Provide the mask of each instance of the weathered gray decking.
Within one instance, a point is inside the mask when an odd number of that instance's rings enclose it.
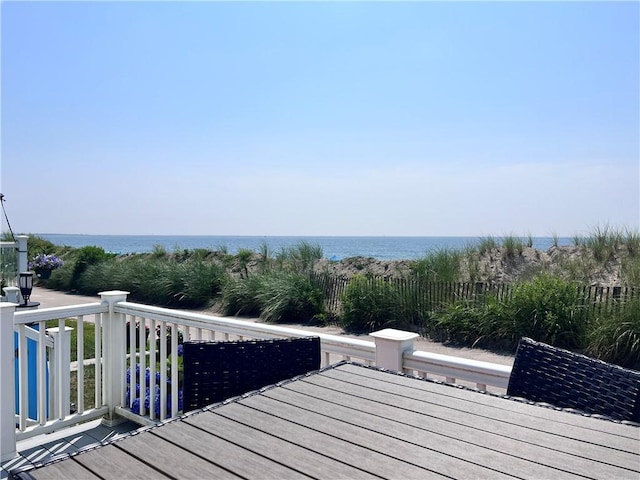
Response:
[[[33,478],[180,478],[328,478],[512,478],[640,478],[640,428],[541,407],[454,387],[397,375],[352,364],[344,364],[165,424],[145,430],[110,444],[28,472]]]

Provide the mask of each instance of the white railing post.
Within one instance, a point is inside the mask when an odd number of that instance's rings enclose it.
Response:
[[[51,361],[50,374],[53,378],[53,390],[50,394],[52,397],[52,416],[61,420],[70,414],[70,370],[71,356],[70,352],[71,342],[71,333],[74,328],[66,327],[61,331],[59,327],[47,329],[47,333],[53,337],[54,343],[53,357]]]
[[[102,423],[110,427],[126,420],[116,416],[115,409],[121,402],[124,385],[126,365],[125,352],[125,324],[124,315],[113,312],[116,303],[126,301],[129,292],[119,291],[109,291],[100,293],[102,303],[108,305],[108,312],[103,325],[103,356],[104,380],[105,391],[104,398],[108,411],[107,415],[103,418]]]
[[[10,302],[20,304],[20,291],[19,287],[11,286],[10,286],[3,289],[8,302]]]
[[[28,272],[28,236],[24,235],[17,235],[16,238],[18,254],[18,272]],[[16,278],[16,282],[18,281]]]
[[[414,340],[420,336],[418,334],[394,329],[384,329],[370,334],[374,339],[376,347],[376,365],[383,368],[394,371],[403,371],[403,355],[406,350],[413,351]]]
[[[14,336],[14,316],[16,304],[4,302],[0,304],[0,461],[5,461],[17,456],[16,445],[15,397],[15,369],[14,365],[15,359]]]

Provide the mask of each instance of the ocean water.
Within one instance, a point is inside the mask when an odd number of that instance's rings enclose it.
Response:
[[[474,245],[481,241],[482,237],[396,237],[296,236],[193,236],[105,235],[37,234],[55,244],[79,248],[85,246],[98,246],[107,251],[121,254],[130,253],[147,253],[153,251],[155,245],[163,246],[169,252],[178,250],[202,248],[212,250],[219,250],[224,247],[229,253],[234,254],[240,249],[259,251],[265,243],[271,252],[276,253],[284,249],[295,246],[304,241],[321,247],[325,258],[336,260],[357,256],[370,257],[382,260],[411,260],[423,257],[430,252],[445,248],[454,249],[461,249],[469,245]],[[533,237],[533,247],[545,251],[552,246],[554,241],[552,237]],[[558,245],[572,245],[572,238],[558,238]],[[494,237],[499,242],[501,237]]]

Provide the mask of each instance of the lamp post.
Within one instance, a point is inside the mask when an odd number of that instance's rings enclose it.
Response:
[[[38,302],[30,302],[30,296],[32,292],[33,286],[33,272],[19,272],[19,284],[20,292],[23,298],[24,302],[18,305],[18,308],[36,307],[41,304]]]

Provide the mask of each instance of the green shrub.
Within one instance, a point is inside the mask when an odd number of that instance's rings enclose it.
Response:
[[[224,313],[228,315],[235,315],[258,316],[269,322],[287,322],[306,323],[310,321],[317,315],[323,313],[323,295],[322,290],[314,285],[308,276],[294,272],[275,271],[231,280],[225,285],[222,296]]]
[[[166,259],[160,259],[151,254],[120,258],[115,261],[103,262],[88,266],[83,274],[78,288],[81,293],[94,294],[104,290],[118,289],[130,292],[129,299],[137,301],[166,306],[179,306],[187,308],[207,306],[217,294],[219,294],[227,278],[223,269],[217,265],[195,258],[182,262]]]
[[[438,316],[433,328],[438,335],[449,340],[482,347],[514,350],[520,338],[525,336],[550,344],[575,350],[584,347],[587,323],[586,312],[580,291],[575,284],[547,274],[543,274],[533,280],[515,285],[511,297],[501,300],[495,297],[487,297],[486,302],[475,305],[468,302],[458,302],[446,308]]]
[[[479,309],[468,302],[460,301],[449,306],[440,313],[434,322],[430,334],[436,338],[456,343],[469,344],[473,344],[484,335],[482,330],[484,314],[484,308]]]
[[[640,299],[633,299],[607,312],[591,323],[587,337],[586,353],[602,360],[630,368],[640,369]]]
[[[142,256],[133,256],[119,259],[114,262],[106,262],[88,266],[83,274],[78,287],[80,292],[84,294],[94,294],[104,290],[118,289],[130,292],[129,299],[133,300],[161,305],[167,305],[171,303],[171,276],[168,269],[168,265],[163,261],[154,259],[148,255]]]
[[[263,277],[257,295],[257,299],[260,306],[260,315],[266,322],[285,322],[308,323],[318,314],[323,312],[323,295],[321,290],[313,285],[308,276],[295,272],[274,272]]]
[[[115,254],[106,253],[101,247],[89,246],[76,249],[70,249],[63,255],[65,264],[59,268],[53,271],[49,280],[40,280],[46,287],[55,289],[71,291],[72,290],[82,292],[81,282],[85,271],[90,265],[94,265],[114,258]]]
[[[180,272],[182,287],[178,292],[173,293],[180,306],[187,307],[198,307],[210,304],[215,297],[221,293],[222,287],[226,282],[226,273],[222,267],[216,264],[204,261],[200,258],[196,256],[195,258],[182,264],[177,267]]]
[[[79,289],[82,274],[84,273],[88,266],[97,264],[112,259],[116,255],[105,252],[102,247],[92,246],[86,246],[76,250],[73,255],[73,269],[70,280],[69,287],[71,289]]]
[[[222,308],[225,315],[239,316],[242,315],[257,317],[260,315],[260,305],[257,298],[262,281],[262,275],[255,275],[253,276],[236,279],[230,279],[225,285],[222,292]]]
[[[74,270],[74,262],[67,260],[60,268],[53,270],[49,279],[45,280],[37,280],[48,288],[60,290],[71,290],[71,281]]]
[[[488,335],[499,341],[507,341],[511,346],[515,346],[520,338],[525,336],[560,347],[579,348],[583,346],[586,323],[585,311],[579,290],[575,284],[547,274],[543,274],[533,280],[515,285],[511,297],[503,302],[492,301],[488,302],[482,329]]]
[[[82,275],[78,287],[78,291],[83,294],[94,295],[102,291],[117,290],[129,291],[129,282],[130,278],[125,274],[121,273],[122,267],[116,260],[112,262],[106,262],[99,264],[88,266]],[[65,271],[65,265],[59,270],[60,274],[60,278],[68,277],[67,284],[70,279],[73,272],[72,267]],[[58,282],[54,274],[48,283]],[[126,276],[128,280],[124,280]]]
[[[347,286],[342,299],[343,305],[343,321],[345,329],[356,331],[373,331],[384,327],[397,326],[406,322],[407,318],[403,316],[402,305],[398,291],[389,282],[379,278],[368,278],[361,275],[355,275]]]

